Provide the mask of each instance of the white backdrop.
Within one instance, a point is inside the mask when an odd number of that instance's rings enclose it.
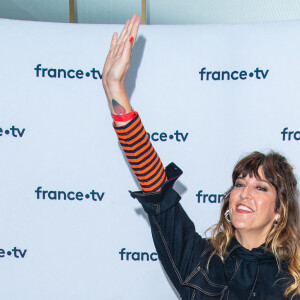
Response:
[[[147,218],[138,203],[130,197],[127,190],[139,189],[118,144],[113,128],[100,77],[112,33],[121,30],[121,26],[60,24],[0,20],[0,74],[1,90],[0,113],[0,269],[0,299],[60,300],[75,299],[178,299],[156,258]],[[157,26],[141,26],[126,86],[134,108],[139,112],[156,149],[165,165],[174,160],[185,172],[175,186],[182,196],[182,203],[201,234],[217,221],[221,205],[212,202],[230,186],[231,170],[240,156],[255,150],[266,151],[273,149],[286,155],[299,175],[300,123],[299,118],[300,22],[277,23],[233,25]],[[204,197],[197,196],[198,190],[207,195],[203,204]]]

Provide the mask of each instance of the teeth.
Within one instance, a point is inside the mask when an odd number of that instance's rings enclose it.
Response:
[[[239,205],[238,208],[239,210],[243,210],[251,212],[253,212],[253,210],[252,210],[247,207],[243,205]]]

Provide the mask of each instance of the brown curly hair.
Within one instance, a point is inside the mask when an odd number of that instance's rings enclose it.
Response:
[[[260,178],[258,171],[261,166],[266,180],[275,188],[277,196],[275,207],[275,212],[280,214],[278,221],[270,230],[265,243],[266,247],[270,249],[277,261],[278,267],[280,270],[280,262],[284,261],[288,263],[288,270],[293,279],[286,288],[285,292],[285,296],[291,295],[292,298],[300,293],[300,218],[298,199],[297,181],[293,172],[293,167],[287,162],[286,158],[278,153],[272,151],[266,154],[258,152],[254,152],[240,160],[236,165],[232,174],[232,186],[224,195],[220,219],[218,223],[212,228],[211,242],[214,248],[211,257],[216,254],[220,256],[223,262],[226,254],[226,249],[232,237],[234,236],[235,230],[231,223],[226,220],[224,215],[229,206],[230,193],[233,190],[236,179],[240,176],[246,177],[248,175]]]

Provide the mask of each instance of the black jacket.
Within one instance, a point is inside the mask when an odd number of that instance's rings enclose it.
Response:
[[[132,197],[137,198],[149,216],[153,238],[160,260],[165,270],[183,300],[243,300],[249,299],[272,300],[291,299],[284,297],[284,291],[290,278],[287,269],[287,264],[283,263],[279,274],[275,258],[271,252],[267,251],[261,246],[250,251],[245,248],[233,237],[227,250],[228,254],[223,263],[217,254],[213,256],[207,269],[207,262],[213,250],[209,239],[205,239],[195,232],[195,227],[179,203],[180,197],[173,188],[174,183],[183,172],[173,163],[166,167],[167,178],[169,179],[160,192],[154,193],[130,192]],[[299,295],[293,298],[299,300]]]

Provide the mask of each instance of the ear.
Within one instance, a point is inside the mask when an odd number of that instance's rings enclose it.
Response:
[[[274,224],[277,224],[278,223],[280,218],[280,214],[278,213],[275,214]]]

